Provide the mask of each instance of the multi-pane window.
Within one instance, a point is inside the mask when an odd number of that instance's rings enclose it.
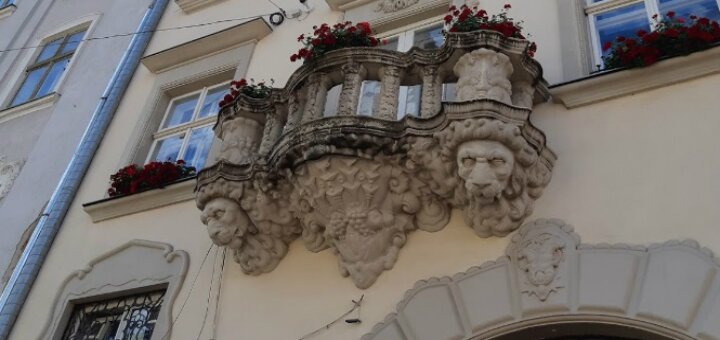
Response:
[[[169,105],[159,129],[153,136],[154,140],[147,161],[169,161],[174,162],[180,159],[184,160],[187,164],[200,169],[204,166],[213,140],[213,134],[212,127],[219,109],[218,104],[227,91],[227,82],[171,99]]]
[[[53,39],[44,44],[34,61],[27,69],[24,80],[12,100],[9,106],[16,106],[52,93],[68,66],[75,52],[86,33],[86,29],[75,30]]]
[[[165,294],[164,289],[147,293],[75,305],[61,340],[150,340],[152,336]]]
[[[691,15],[710,18],[712,20],[720,20],[720,0],[636,0],[632,1],[624,0],[587,0],[587,6],[585,10],[589,20],[592,43],[596,65],[602,65],[602,55],[610,51],[603,52],[601,47],[606,43],[614,41],[619,36],[634,37],[637,31],[642,30],[648,31],[652,29],[653,16],[657,14],[665,14],[671,11],[675,12],[677,16],[687,18]]]

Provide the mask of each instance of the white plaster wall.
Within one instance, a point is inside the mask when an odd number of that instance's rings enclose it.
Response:
[[[532,218],[559,217],[573,224],[585,243],[649,243],[689,237],[720,253],[720,239],[715,231],[720,218],[720,182],[716,177],[720,170],[715,128],[720,122],[713,93],[720,87],[720,74],[571,110],[550,103],[537,106],[531,120],[546,133],[550,147],[559,155],[551,183],[538,201]],[[456,211],[449,226],[437,233],[413,232],[393,269],[382,274],[374,285],[365,291],[357,289],[349,279],[340,277],[332,252],[311,253],[297,240],[275,271],[258,277],[245,276],[229,255],[223,277],[216,339],[248,339],[257,340],[296,339],[330,322],[351,307],[351,300],[365,294],[360,325],[340,324],[309,339],[356,339],[385,317],[417,280],[453,274],[503,255],[508,238],[478,239]],[[195,288],[190,288],[211,243],[192,201],[92,224],[80,205],[104,197],[109,175],[118,169],[122,152],[134,142],[129,139],[142,113],[156,76],[142,67],[138,70],[94,161],[10,338],[33,339],[39,334],[38,319],[47,318],[47,305],[66,276],[103,252],[136,238],[169,243],[190,253],[190,270],[174,309],[176,318],[186,297],[190,297],[175,326],[172,339],[196,339],[204,317],[212,269],[207,263],[201,270]],[[321,1],[313,2],[318,7],[311,17],[300,23],[290,20],[257,44],[247,75],[257,78],[275,78],[281,86],[295,66],[286,59],[297,47],[295,37],[317,23],[334,21],[339,14],[330,12]],[[549,1],[514,3],[513,16],[526,20],[526,26],[540,47],[539,57],[551,82],[562,80],[557,29],[551,20],[556,10]],[[224,18],[237,1],[225,1],[184,18],[179,9],[169,11],[162,23],[167,26],[196,20],[201,13],[204,18]],[[152,51],[158,51],[195,36],[180,32],[154,38]],[[208,320],[200,339],[211,338],[212,320]],[[215,260],[212,249],[209,261]]]
[[[51,107],[24,115],[0,124],[0,155],[7,155],[10,161],[21,159],[26,161],[10,192],[0,203],[0,214],[3,236],[0,240],[0,276],[6,271],[22,234],[34,221],[50,197],[74,151],[101,96],[131,37],[119,37],[111,39],[97,40],[81,44],[71,65],[57,91],[61,96]],[[9,48],[35,46],[49,35],[57,33],[70,24],[97,18],[90,36],[99,37],[132,32],[136,29],[151,0],[127,0],[122,2],[107,0],[53,0],[33,1],[23,0],[17,2],[18,10],[12,15],[0,20],[3,25],[7,19],[8,36],[14,38],[5,45]],[[0,53],[0,68],[1,72],[0,95],[12,96],[16,84],[23,80],[25,68],[35,55],[35,48]]]

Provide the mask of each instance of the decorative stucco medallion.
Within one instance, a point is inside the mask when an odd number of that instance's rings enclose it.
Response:
[[[399,11],[409,7],[418,3],[420,0],[380,0],[375,10],[376,12],[391,13]]]
[[[11,188],[13,183],[18,176],[24,162],[22,161],[16,161],[12,162],[6,161],[6,157],[0,157],[0,199],[4,198],[9,192]]]

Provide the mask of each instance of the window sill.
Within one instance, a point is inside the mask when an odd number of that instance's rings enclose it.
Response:
[[[664,60],[650,66],[641,68],[610,70],[572,81],[551,86],[550,90],[553,97],[561,102],[568,108],[573,108],[656,88],[720,72],[720,46],[685,56],[679,56]]]
[[[14,12],[17,8],[17,6],[13,4],[10,4],[0,8],[0,19],[7,17],[13,14]]]
[[[199,9],[212,4],[224,0],[175,0],[176,4],[181,8],[183,12],[188,13]]]
[[[93,222],[97,222],[153,209],[173,204],[190,200],[194,198],[195,176],[178,181],[163,188],[154,189],[130,195],[107,198],[96,201],[83,204],[83,209],[91,218]]]
[[[60,94],[54,92],[52,93],[23,104],[1,110],[0,113],[0,123],[2,123],[19,117],[45,108],[52,106],[55,102],[60,96]]]

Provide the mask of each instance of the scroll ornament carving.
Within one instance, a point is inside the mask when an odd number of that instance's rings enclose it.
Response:
[[[375,10],[376,12],[391,13],[399,11],[409,7],[418,3],[420,0],[380,0]]]
[[[6,161],[5,157],[0,157],[0,199],[4,198],[9,192],[13,183],[19,174],[21,167],[22,169],[23,161],[13,161],[15,162]]]
[[[550,181],[550,169],[540,161],[537,152],[528,143],[517,126],[497,120],[481,118],[450,123],[446,129],[437,133],[431,138],[417,138],[411,144],[409,156],[420,172],[419,176],[424,179],[435,194],[448,200],[455,207],[463,209],[465,221],[480,237],[503,236],[517,229],[527,216],[532,213],[534,202],[541,194],[543,189]]]
[[[234,257],[246,274],[255,275],[269,272],[276,268],[281,259],[287,254],[288,244],[298,237],[300,230],[296,220],[289,213],[289,203],[287,199],[289,191],[287,186],[278,188],[262,187],[260,180],[245,182],[229,182],[222,179],[201,188],[198,194],[198,205],[202,208],[201,221],[206,225],[211,239],[217,246],[226,246],[234,251]]]

